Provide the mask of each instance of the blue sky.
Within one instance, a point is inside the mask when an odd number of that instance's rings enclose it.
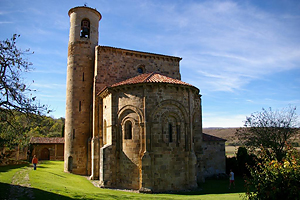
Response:
[[[0,40],[4,40],[16,33],[21,35],[17,42],[18,46],[23,49],[29,48],[35,53],[27,57],[35,69],[24,77],[32,89],[37,89],[36,95],[42,104],[49,104],[55,111],[50,114],[56,118],[65,117],[65,102],[67,55],[69,28],[69,22],[68,9],[77,6],[82,6],[85,2],[90,7],[95,8],[103,15],[100,22],[99,45],[111,46],[128,49],[182,57],[181,66],[182,80],[198,87],[202,96],[203,127],[236,127],[243,126],[243,122],[247,116],[264,108],[280,109],[290,106],[296,106],[298,117],[300,112],[300,0],[238,0],[234,1],[214,0],[207,1],[195,0],[126,0],[106,1],[102,0],[90,1],[66,0],[62,1],[52,0],[0,0]]]

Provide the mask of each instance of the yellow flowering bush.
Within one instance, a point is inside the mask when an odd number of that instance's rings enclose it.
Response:
[[[287,149],[285,157],[281,160],[277,160],[275,156],[263,148],[261,152],[257,161],[257,166],[249,168],[251,178],[246,178],[245,183],[247,190],[246,194],[246,198],[250,200],[278,199],[291,200],[300,200],[300,157],[299,152],[292,148],[286,147]]]

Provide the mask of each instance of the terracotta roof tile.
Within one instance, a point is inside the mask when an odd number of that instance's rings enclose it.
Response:
[[[30,143],[33,144],[53,144],[57,143],[55,144],[62,143],[63,145],[64,141],[64,137],[54,137],[50,138],[40,137],[33,137],[30,139]]]
[[[142,74],[132,78],[114,84],[110,87],[115,87],[117,86],[133,84],[144,83],[166,83],[184,85],[191,86],[193,86],[180,80],[171,78],[163,75],[156,72],[151,72],[153,73],[148,73]]]
[[[203,141],[224,141],[224,142],[228,140],[225,140],[225,139],[210,135],[203,133]]]

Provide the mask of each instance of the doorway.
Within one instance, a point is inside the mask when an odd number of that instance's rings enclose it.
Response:
[[[42,149],[40,157],[41,160],[50,160],[50,152],[48,148],[43,148],[45,149]]]

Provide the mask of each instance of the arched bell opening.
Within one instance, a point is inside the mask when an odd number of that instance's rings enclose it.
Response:
[[[80,37],[83,38],[90,38],[90,21],[87,19],[83,19],[81,22],[81,26]]]

